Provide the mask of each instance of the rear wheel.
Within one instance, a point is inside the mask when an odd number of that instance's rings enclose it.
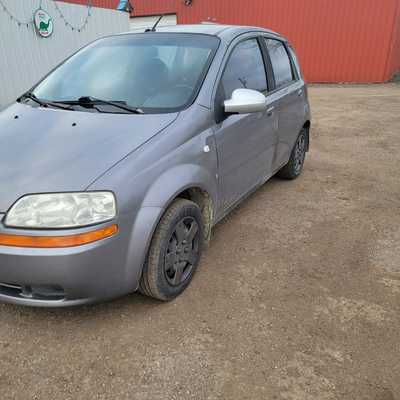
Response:
[[[204,238],[204,225],[201,211],[197,204],[185,199],[177,199],[167,210],[161,220],[154,234],[143,271],[139,288],[140,292],[148,296],[164,301],[172,300],[183,292],[190,283],[197,268],[201,255]]]
[[[307,132],[304,128],[300,133],[297,139],[294,147],[291,154],[289,161],[277,174],[279,177],[292,180],[297,178],[301,173],[303,169],[305,159],[307,150]]]

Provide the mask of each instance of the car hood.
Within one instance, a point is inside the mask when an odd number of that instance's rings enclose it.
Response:
[[[95,179],[127,155],[137,149],[148,140],[174,122],[178,114],[151,114],[147,115],[94,113],[43,108],[38,108],[16,103],[0,113],[0,212],[5,212],[19,198],[25,194],[35,193],[85,190]]]

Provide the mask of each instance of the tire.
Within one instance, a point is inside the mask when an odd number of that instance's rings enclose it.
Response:
[[[278,170],[277,176],[284,179],[292,180],[297,178],[300,176],[303,169],[306,154],[308,145],[307,129],[303,129],[300,133],[297,139],[288,162],[279,172]]]
[[[139,291],[143,294],[162,301],[169,301],[180,295],[189,285],[194,275],[200,261],[204,240],[204,225],[201,211],[196,203],[181,198],[175,200],[162,217],[153,236],[148,254],[143,270],[139,287]]]

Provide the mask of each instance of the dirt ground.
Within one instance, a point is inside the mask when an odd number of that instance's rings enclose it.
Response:
[[[172,303],[160,304],[135,294],[110,303],[65,310],[46,310],[0,305],[0,399],[81,399],[156,400],[160,399],[373,400],[400,400],[400,84],[366,86],[313,86],[310,90],[313,113],[312,142],[304,173],[298,181],[288,182],[274,179],[254,194],[215,229],[211,246],[207,252],[193,283],[184,295]]]

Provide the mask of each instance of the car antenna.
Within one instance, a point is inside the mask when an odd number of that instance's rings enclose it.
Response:
[[[157,27],[163,18],[164,17],[164,13],[163,15],[160,15],[160,16],[152,28],[149,28],[144,31],[146,32],[155,32]]]

